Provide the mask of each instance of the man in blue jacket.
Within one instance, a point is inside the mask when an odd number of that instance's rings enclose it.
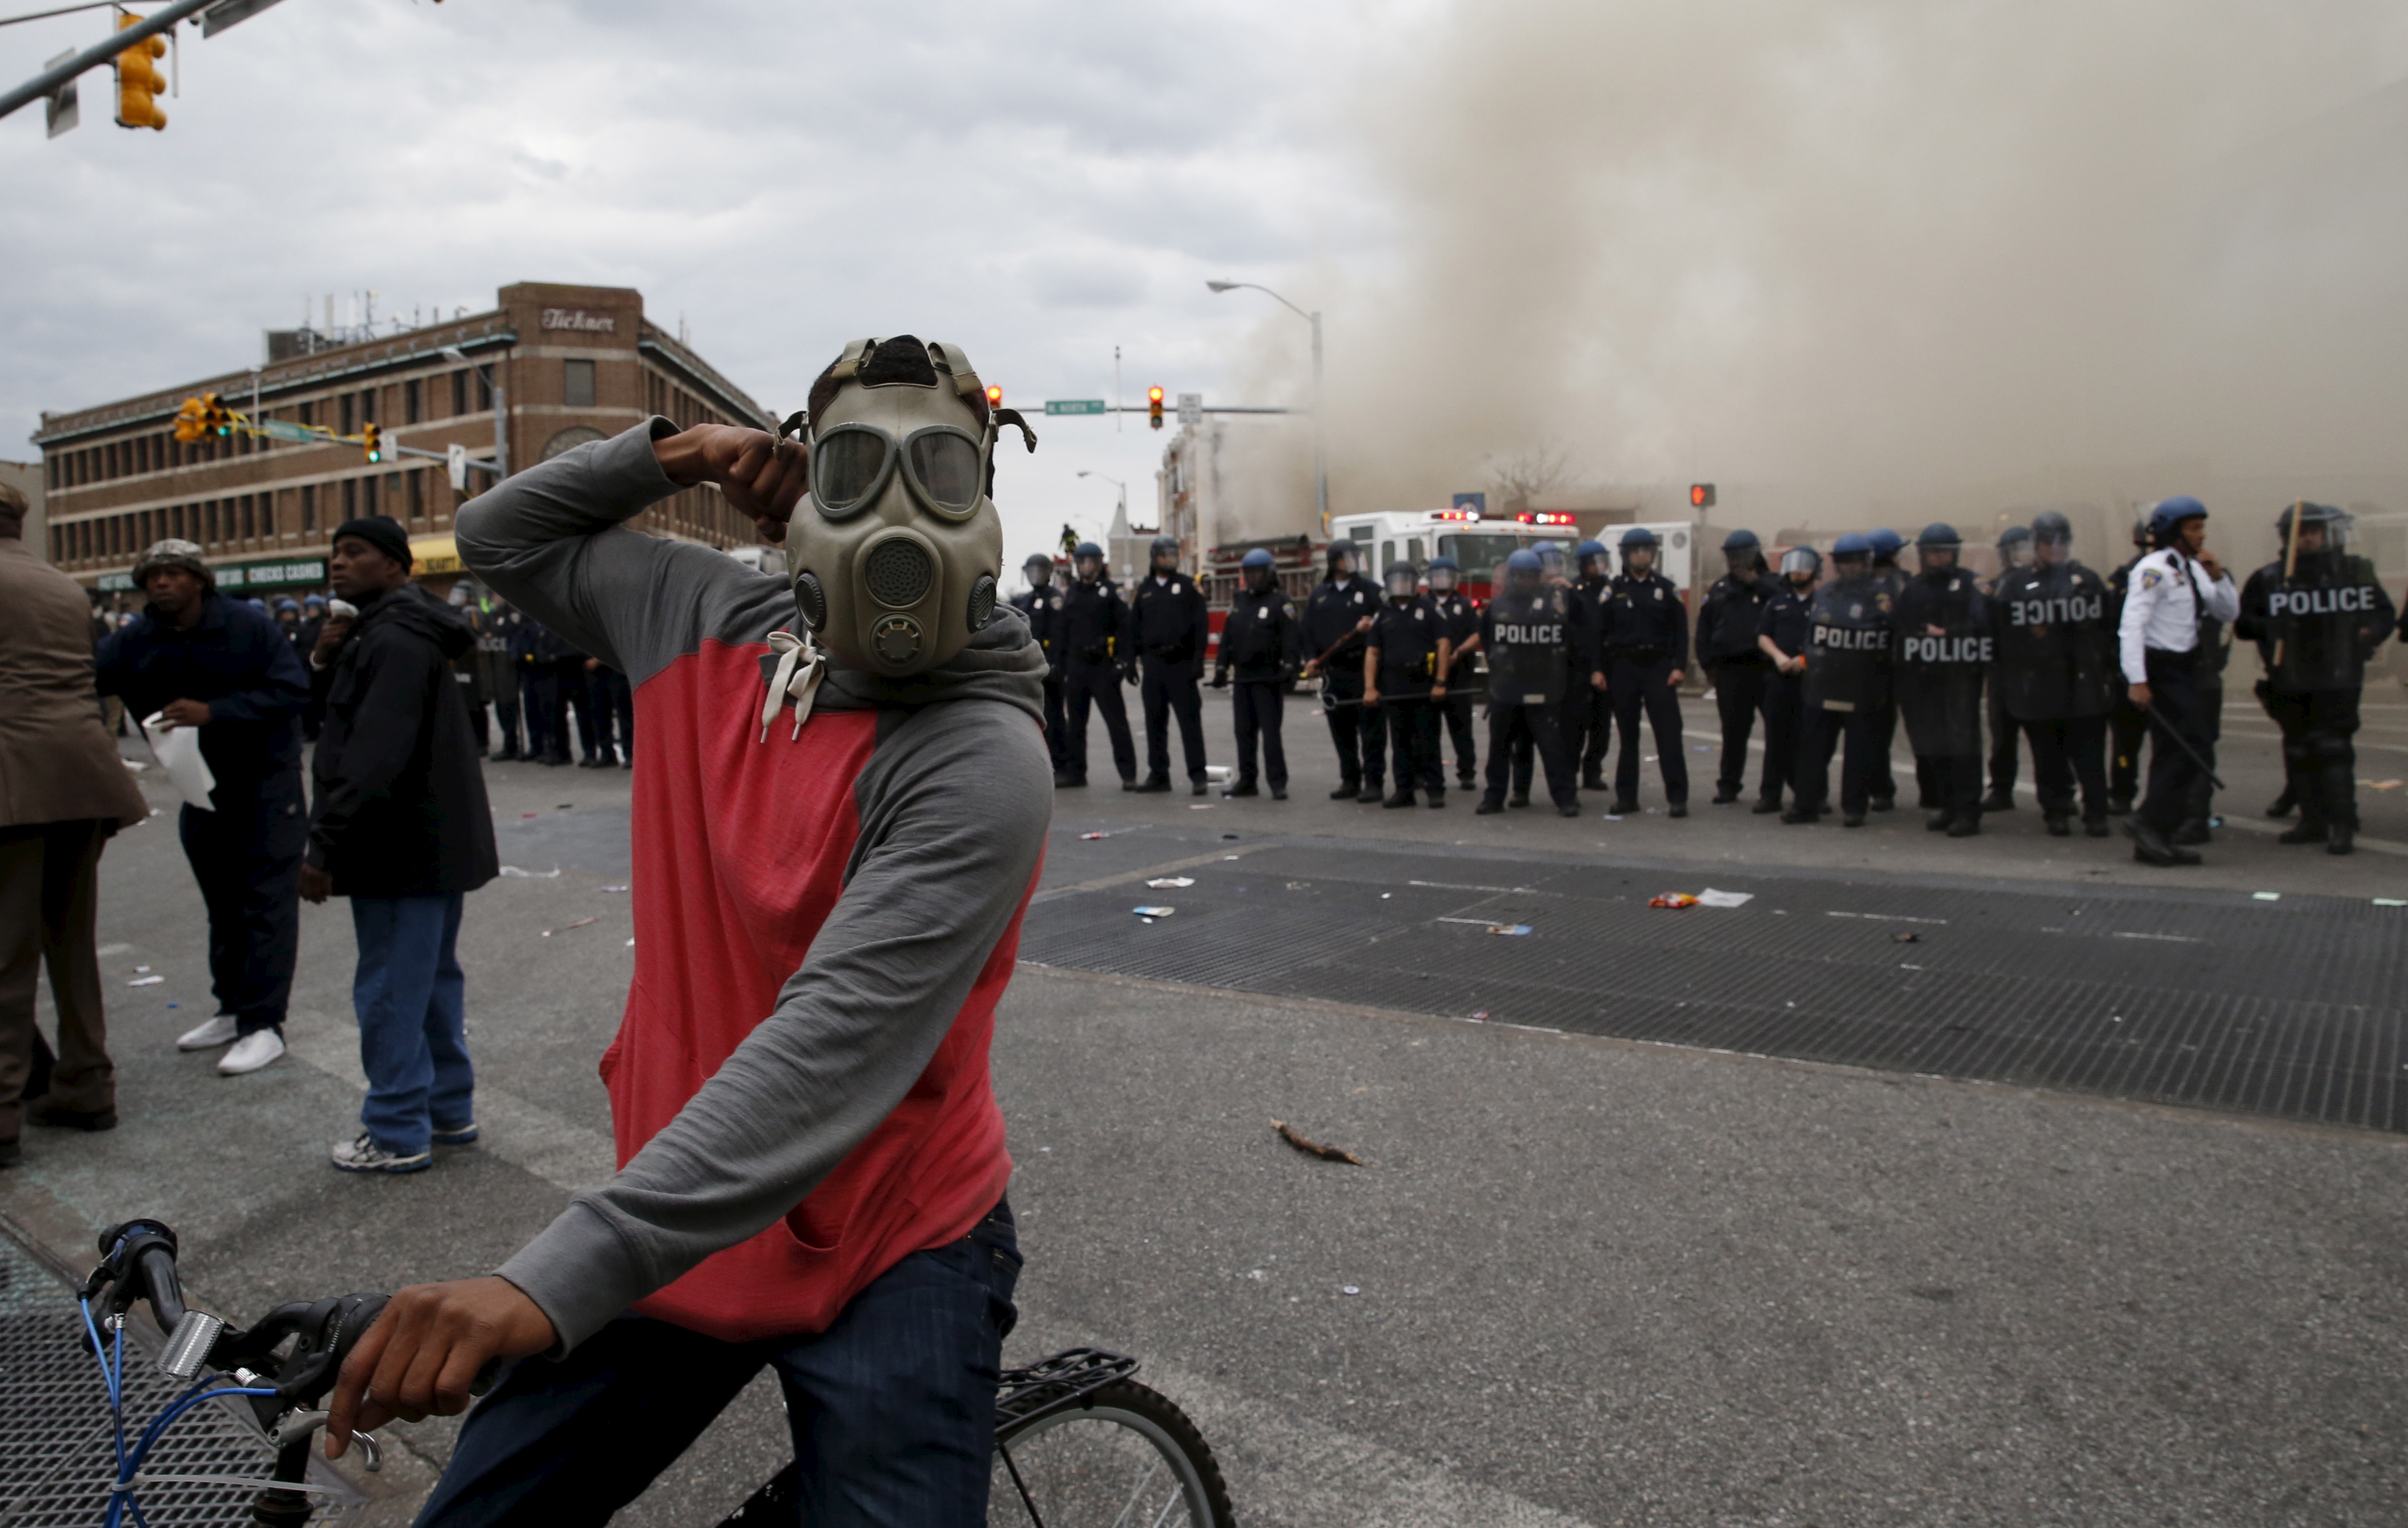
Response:
[[[297,956],[299,873],[308,825],[300,773],[300,715],[310,700],[309,679],[289,639],[268,614],[220,595],[197,544],[168,538],[147,550],[133,572],[150,603],[141,616],[103,641],[95,664],[100,693],[122,696],[137,720],[160,713],[170,726],[198,728],[201,753],[215,778],[210,807],[182,807],[179,836],[208,908],[210,972],[218,1013],[179,1038],[179,1049],[195,1050],[231,1045],[217,1068],[228,1077],[259,1070],[284,1053],[281,1033]]]

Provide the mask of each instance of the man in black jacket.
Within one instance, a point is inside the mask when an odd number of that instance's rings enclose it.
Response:
[[[348,521],[336,534],[329,572],[336,593],[362,611],[348,630],[326,639],[318,657],[332,673],[325,728],[311,768],[315,792],[301,892],[315,903],[332,894],[351,897],[360,957],[353,989],[368,1088],[358,1135],[331,1148],[335,1166],[351,1172],[412,1172],[429,1165],[432,1145],[462,1145],[475,1140],[471,1067],[465,1039],[464,979],[454,950],[465,895],[499,873],[495,840],[468,715],[450,665],[474,643],[466,620],[410,582],[412,553],[401,525],[378,515]]]
[[[1619,741],[1612,811],[1616,815],[1637,813],[1642,764],[1640,724],[1642,709],[1656,743],[1670,818],[1686,817],[1687,779],[1678,698],[1688,654],[1688,623],[1679,589],[1654,569],[1658,546],[1653,532],[1635,526],[1621,537],[1622,572],[1610,583],[1598,643],[1599,662],[1597,673],[1612,701]]]
[[[1192,578],[1178,568],[1179,546],[1174,536],[1157,535],[1150,549],[1150,576],[1140,580],[1131,599],[1131,623],[1142,666],[1140,692],[1147,734],[1148,773],[1140,792],[1168,792],[1170,718],[1176,716],[1192,794],[1205,794],[1207,780],[1198,678],[1209,636],[1207,605]]]
[[[1055,586],[1054,560],[1045,552],[1031,553],[1023,565],[1029,587],[1010,599],[1029,622],[1030,631],[1049,666],[1043,685],[1044,727],[1053,767],[1058,777],[1068,764],[1068,723],[1060,665],[1059,619],[1064,596]]]
[[[1274,561],[1269,550],[1256,547],[1241,559],[1241,588],[1226,617],[1212,683],[1216,689],[1228,686],[1234,668],[1237,683],[1231,704],[1238,752],[1237,778],[1224,795],[1241,798],[1257,794],[1256,747],[1258,737],[1264,771],[1273,800],[1285,800],[1287,773],[1281,733],[1284,685],[1300,664],[1298,628],[1286,596],[1277,586]]]
[[[1362,704],[1365,641],[1382,607],[1379,588],[1358,571],[1357,550],[1350,541],[1333,541],[1326,550],[1326,575],[1309,596],[1302,622],[1303,650],[1308,656],[1302,673],[1308,678],[1326,672],[1324,690],[1325,714],[1342,774],[1340,788],[1329,794],[1332,800],[1354,799],[1367,804],[1383,800],[1385,771],[1383,725],[1379,715]]]
[[[1764,707],[1771,667],[1757,640],[1765,611],[1780,591],[1766,565],[1758,537],[1751,531],[1740,528],[1729,533],[1722,546],[1728,570],[1706,593],[1698,617],[1696,650],[1713,683],[1721,725],[1722,751],[1713,805],[1736,803],[1744,786],[1750,739],[1757,715]],[[1768,753],[1760,793],[1778,797],[1780,789]]]
[[[310,700],[310,684],[299,657],[274,621],[247,604],[221,596],[197,544],[170,538],[151,546],[133,570],[150,603],[141,617],[103,641],[95,664],[99,692],[122,697],[137,721],[159,713],[169,726],[198,728],[200,751],[214,778],[209,807],[182,807],[179,833],[208,910],[210,973],[218,1012],[178,1040],[186,1051],[231,1046],[217,1065],[223,1076],[256,1071],[284,1053],[281,1034],[297,957],[299,924],[296,897],[306,821],[300,769],[300,716]]]
[[[1104,576],[1104,552],[1095,542],[1080,542],[1073,551],[1074,581],[1065,593],[1057,619],[1058,642],[1050,657],[1062,681],[1068,707],[1067,760],[1055,777],[1056,787],[1083,788],[1087,777],[1086,723],[1091,708],[1101,714],[1123,790],[1136,790],[1136,755],[1119,687],[1130,678],[1135,661],[1130,651],[1128,611],[1113,583]]]

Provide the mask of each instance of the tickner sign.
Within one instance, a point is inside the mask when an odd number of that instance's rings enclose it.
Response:
[[[581,309],[547,308],[541,311],[540,327],[545,331],[564,330],[592,333],[615,334],[615,315],[591,313]]]
[[[322,556],[274,561],[211,565],[215,581],[220,590],[279,587],[322,583],[326,578],[326,562]],[[103,591],[128,591],[135,587],[129,572],[101,573],[95,585]]]

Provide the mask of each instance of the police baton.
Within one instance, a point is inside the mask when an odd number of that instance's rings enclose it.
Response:
[[[1320,693],[1322,707],[1326,712],[1348,707],[1364,706],[1368,703],[1362,698],[1338,699],[1331,691],[1325,688]],[[1415,692],[1382,692],[1381,701],[1427,700],[1432,698],[1428,689]],[[1447,698],[1453,699],[1452,691]]]
[[[2200,770],[2217,790],[2229,789],[2195,747],[2157,712],[2153,705],[2143,708],[2144,714],[2157,724],[2164,735],[2172,739]]]

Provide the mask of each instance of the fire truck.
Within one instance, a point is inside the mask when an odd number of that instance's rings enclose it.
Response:
[[[1401,560],[1424,566],[1432,556],[1451,556],[1462,570],[1462,587],[1477,601],[1488,600],[1494,573],[1511,552],[1547,540],[1559,544],[1568,555],[1584,537],[1570,511],[1526,511],[1508,518],[1487,517],[1465,508],[1344,516],[1333,521],[1333,536],[1356,542],[1365,576],[1380,583],[1387,567]],[[1608,525],[1597,536],[1612,550],[1626,532],[1638,527],[1653,531],[1658,539],[1657,569],[1685,593],[1691,588],[1695,525],[1684,521],[1641,525]]]

